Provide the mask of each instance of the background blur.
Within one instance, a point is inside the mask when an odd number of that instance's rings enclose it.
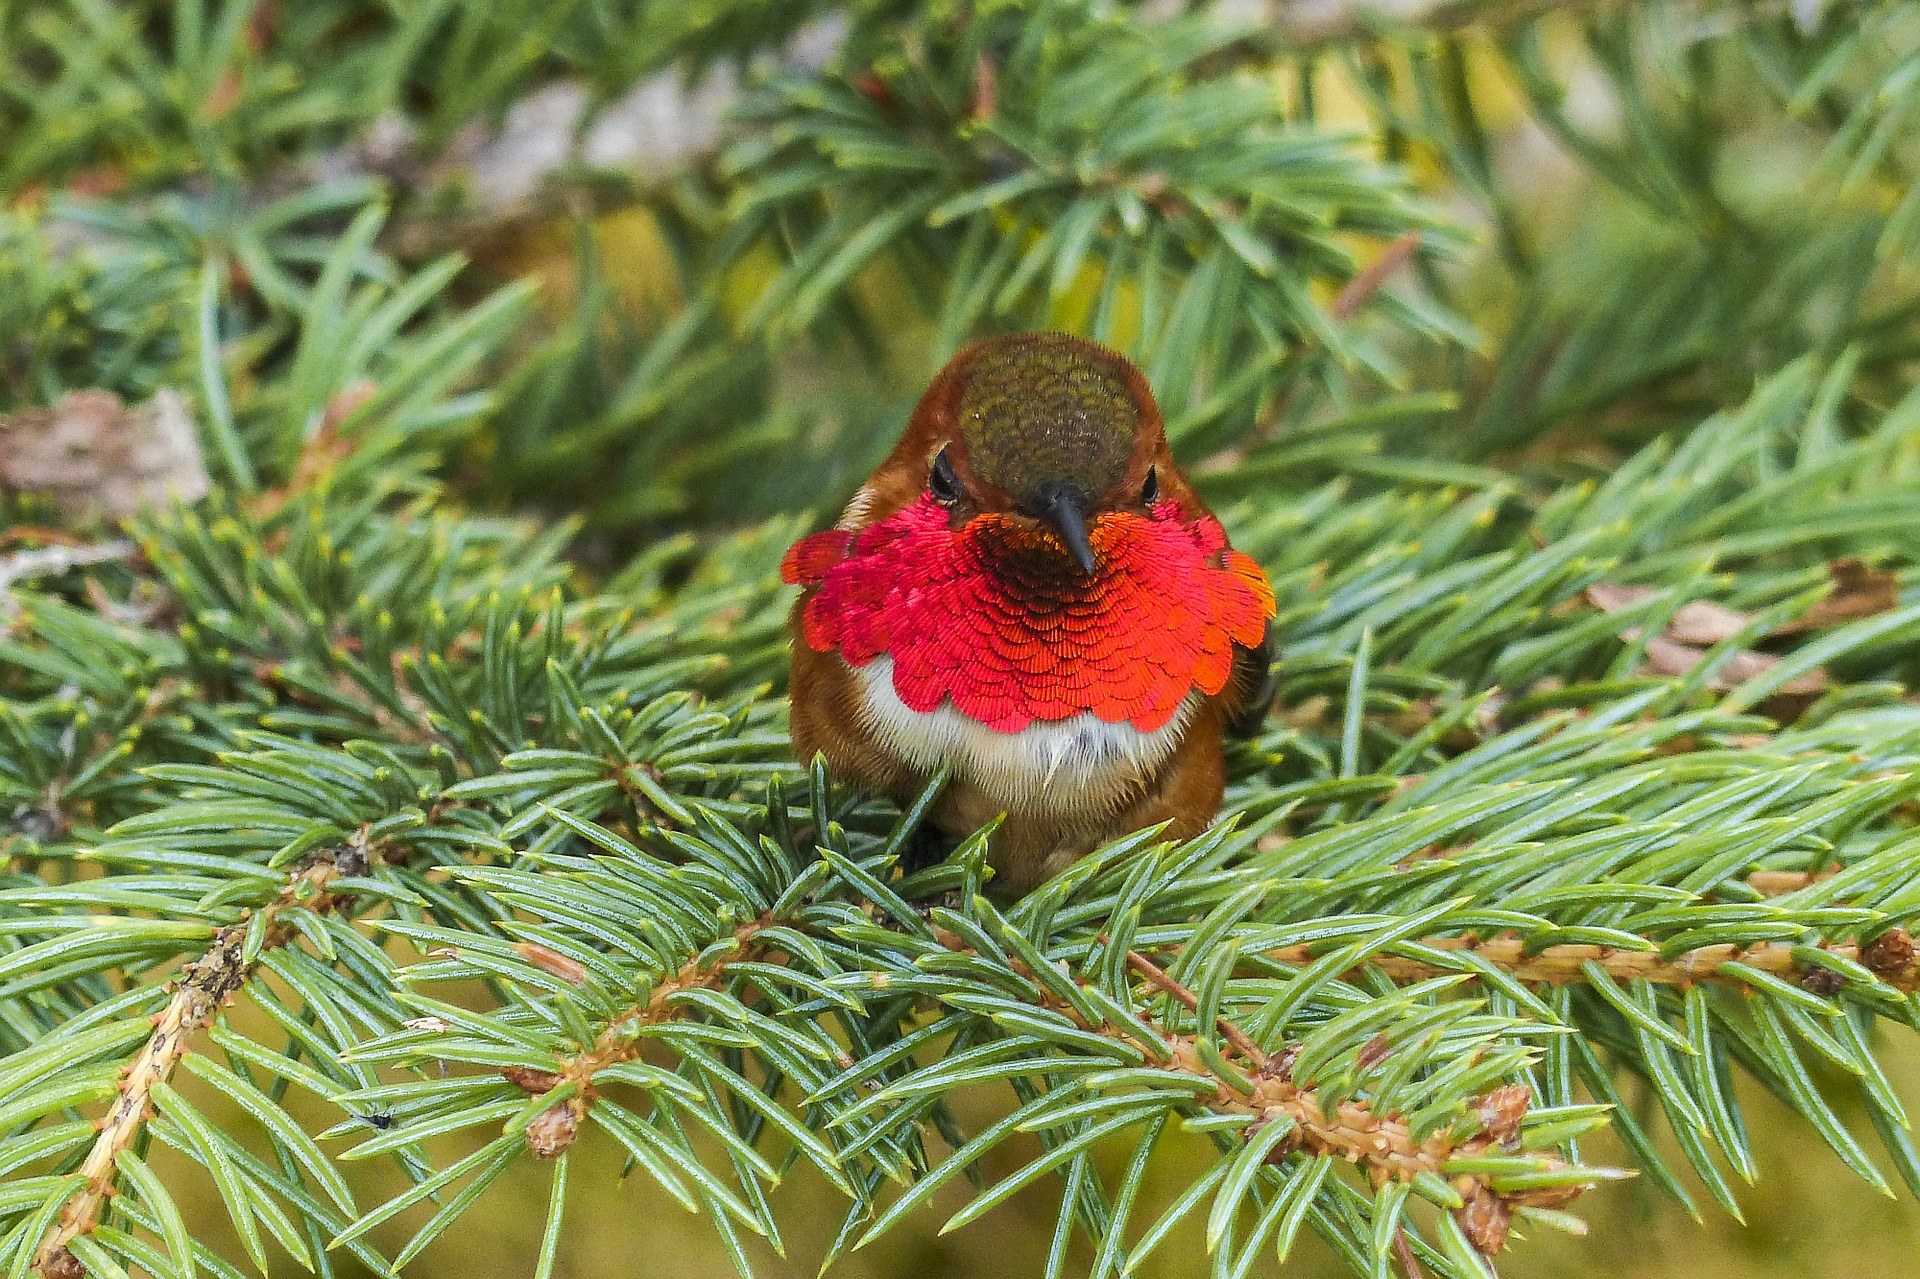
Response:
[[[0,410],[46,401],[113,350],[120,395],[143,399],[180,355],[173,317],[153,323],[138,288],[221,235],[272,311],[272,262],[297,257],[307,217],[336,218],[376,192],[393,210],[378,245],[399,263],[462,253],[461,298],[525,281],[533,306],[508,355],[485,373],[500,399],[453,452],[447,479],[476,508],[577,521],[576,559],[609,574],[668,535],[709,537],[773,513],[831,510],[886,449],[948,341],[941,311],[916,297],[911,253],[852,264],[825,332],[770,333],[755,316],[770,286],[792,279],[765,241],[715,245],[749,193],[728,185],[760,144],[727,113],[755,103],[765,81],[860,57],[846,42],[887,3],[357,5],[338,0],[223,5],[0,2],[0,326],[57,325],[0,357]],[[1799,351],[1852,344],[1865,388],[1895,388],[1914,343],[1913,191],[1897,179],[1915,139],[1904,108],[1855,126],[1841,80],[1795,95],[1809,66],[1768,61],[1765,36],[1806,48],[1850,25],[1911,58],[1914,13],[1801,0],[1751,4],[1247,2],[1212,7],[1316,58],[1246,59],[1283,114],[1409,174],[1437,229],[1405,244],[1346,234],[1357,265],[1378,267],[1357,295],[1315,279],[1313,298],[1345,319],[1380,289],[1397,310],[1353,329],[1363,357],[1336,400],[1306,394],[1267,408],[1284,427],[1316,415],[1320,431],[1263,462],[1304,472],[1509,467],[1558,476],[1598,474],[1627,447],[1715,408]],[[1880,1197],[1853,1179],[1803,1125],[1774,1131],[1778,1103],[1753,1096],[1763,1181],[1744,1195],[1745,1228],[1709,1207],[1700,1225],[1642,1184],[1602,1190],[1579,1203],[1594,1237],[1535,1239],[1503,1260],[1507,1276],[1877,1275],[1907,1272],[1920,1254],[1920,1205]],[[608,1142],[577,1152],[563,1275],[716,1276],[729,1268],[706,1227],[644,1185],[623,1186]],[[936,1240],[902,1230],[840,1265],[841,1276],[1038,1274],[1059,1189],[1044,1182],[975,1225]],[[521,1165],[407,1273],[426,1279],[516,1273],[544,1213],[545,1174]],[[122,311],[57,314],[61,274],[46,245],[134,246]],[[830,1191],[802,1176],[781,1188],[790,1255],[762,1257],[764,1275],[813,1275],[826,1242],[804,1228],[812,1202],[826,1231],[840,1219]],[[993,319],[1084,328],[1101,301],[1095,275],[1061,270],[1039,309]],[[1160,392],[1193,422],[1189,460],[1214,458],[1202,406]],[[1197,1240],[1155,1255],[1152,1275],[1198,1273]],[[1291,1273],[1342,1274],[1308,1239]],[[1906,1096],[1920,1096],[1920,1058],[1891,1067]],[[1164,1201],[1180,1183],[1169,1159],[1149,1195]],[[1400,36],[1368,36],[1381,14],[1411,23]],[[695,282],[721,249],[731,255],[715,286]],[[209,1193],[195,1232],[225,1230]],[[962,111],[992,108],[990,77]],[[1220,410],[1240,420],[1260,409],[1252,398]]]

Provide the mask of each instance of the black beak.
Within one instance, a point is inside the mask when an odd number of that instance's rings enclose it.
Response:
[[[1071,486],[1051,483],[1041,488],[1038,513],[1055,527],[1077,566],[1088,576],[1096,570],[1096,559],[1087,533],[1087,501]]]

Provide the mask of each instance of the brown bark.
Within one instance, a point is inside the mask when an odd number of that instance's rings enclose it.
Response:
[[[85,1272],[67,1244],[94,1228],[113,1189],[117,1155],[130,1147],[153,1112],[151,1099],[156,1086],[166,1082],[187,1052],[194,1034],[207,1026],[250,976],[254,964],[243,956],[250,923],[244,920],[219,929],[207,951],[184,968],[167,1006],[154,1018],[154,1030],[122,1077],[116,1097],[80,1170],[86,1186],[69,1201],[37,1250],[33,1269],[45,1279],[62,1279]],[[297,906],[317,911],[330,910],[335,902],[327,886],[339,872],[331,859],[316,861],[293,877],[274,900],[263,908],[268,918],[266,948],[282,945],[292,934],[277,921],[280,913]]]

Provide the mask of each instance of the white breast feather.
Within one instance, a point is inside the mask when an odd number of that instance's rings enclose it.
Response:
[[[866,728],[894,752],[922,770],[949,766],[956,777],[978,785],[1010,812],[1043,804],[1048,808],[1111,811],[1142,785],[1175,748],[1203,695],[1191,693],[1165,725],[1145,732],[1126,722],[1108,722],[1089,712],[1058,720],[1037,720],[1018,732],[999,732],[959,712],[947,701],[931,712],[918,712],[904,705],[893,686],[893,659],[883,656],[853,670],[863,686],[862,710]]]

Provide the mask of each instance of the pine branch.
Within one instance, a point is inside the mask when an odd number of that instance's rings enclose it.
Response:
[[[731,952],[707,949],[654,986],[645,1001],[627,1010],[602,1032],[590,1050],[569,1058],[554,1072],[530,1072],[514,1067],[507,1078],[526,1091],[543,1096],[565,1089],[562,1099],[527,1125],[526,1138],[530,1150],[541,1159],[554,1159],[573,1144],[598,1095],[594,1085],[595,1076],[606,1069],[634,1059],[645,1045],[644,1031],[686,1015],[691,1007],[680,997],[692,990],[715,990],[723,983],[730,963],[756,964],[777,953],[777,947],[755,943],[756,936],[774,925],[773,918],[764,915],[733,930]]]
[[[1157,989],[1174,996],[1192,1012],[1199,1011],[1198,1000],[1192,993],[1168,976],[1164,970],[1136,951],[1129,950],[1126,954],[1127,963]],[[1224,1039],[1261,1074],[1271,1073],[1272,1065],[1269,1055],[1222,1015],[1216,1019],[1216,1025]],[[1111,944],[1105,936],[1098,939],[1104,944]]]
[[[1266,1158],[1275,1161],[1298,1149],[1319,1158],[1337,1158],[1364,1168],[1373,1185],[1444,1178],[1459,1202],[1449,1205],[1469,1243],[1489,1257],[1505,1250],[1513,1211],[1518,1208],[1561,1208],[1601,1183],[1623,1175],[1609,1169],[1579,1169],[1555,1155],[1533,1156],[1526,1171],[1544,1184],[1522,1190],[1496,1184],[1497,1174],[1465,1170],[1471,1162],[1515,1151],[1519,1146],[1521,1120],[1534,1099],[1526,1087],[1512,1084],[1475,1099],[1473,1109],[1482,1133],[1458,1141],[1447,1129],[1418,1142],[1402,1117],[1377,1114],[1361,1101],[1337,1101],[1330,1113],[1316,1089],[1299,1087],[1287,1077],[1287,1062],[1296,1045],[1272,1061],[1223,1017],[1219,1030],[1254,1066],[1251,1089],[1222,1080],[1215,1102],[1202,1102],[1216,1113],[1251,1115],[1248,1138],[1270,1125],[1283,1122],[1290,1128]],[[1220,1074],[1207,1066],[1193,1038],[1167,1035],[1173,1067],[1208,1079]],[[1134,951],[1127,961],[1156,987],[1174,996],[1191,1011],[1198,1009],[1198,998]]]
[[[6,212],[0,213],[0,407],[29,427],[69,390],[169,400],[205,447],[216,492],[192,509],[139,516],[128,552],[45,525],[71,513],[0,496],[25,552],[0,558],[0,1132],[0,1269],[228,1274],[148,1137],[205,1170],[253,1265],[409,1267],[514,1165],[554,1175],[534,1274],[558,1272],[586,1141],[605,1139],[748,1265],[747,1233],[785,1247],[769,1186],[799,1160],[849,1197],[827,1259],[904,1221],[972,1171],[997,1170],[949,1223],[962,1226],[1044,1177],[1063,1181],[1051,1269],[1080,1229],[1098,1274],[1129,1273],[1196,1212],[1219,1274],[1253,1274],[1311,1224],[1356,1273],[1480,1279],[1515,1215],[1578,1230],[1558,1207],[1615,1173],[1582,1165],[1576,1140],[1609,1124],[1651,1186],[1736,1209],[1759,1167],[1741,1098],[1761,1085],[1870,1186],[1920,1188],[1920,1158],[1885,1053],[1912,1020],[1920,872],[1914,510],[1920,304],[1898,266],[1919,226],[1911,6],[1507,1],[1288,6],[1255,31],[1076,0],[953,6],[879,0],[397,8],[315,3],[0,12]],[[904,880],[897,865],[934,793],[897,812],[786,759],[780,551],[862,478],[940,353],[980,332],[1031,325],[1086,331],[1143,355],[1184,459],[1282,600],[1284,711],[1230,755],[1229,821],[1185,844],[1122,839],[1014,905],[990,898],[982,836]],[[673,62],[701,84],[822,13],[845,35],[825,65],[796,60],[751,96],[724,161],[666,192],[592,116]],[[481,296],[457,257],[410,270],[381,253],[424,227],[460,240],[601,210],[600,198],[650,214],[645,272],[605,225],[577,239],[577,297]],[[1184,1127],[1218,1152],[1143,1230],[1161,1134]],[[407,1184],[364,1211],[341,1170],[391,1158]],[[244,1106],[243,1131],[173,1090],[187,1074]],[[964,1132],[947,1099],[997,1084],[1006,1106]],[[1782,129],[1826,152],[1822,163],[1751,164]],[[1328,93],[1362,98],[1363,137],[1327,133]],[[1433,211],[1481,210],[1498,260]],[[415,1210],[423,1220],[389,1260],[365,1240]],[[291,1087],[345,1114],[316,1140]],[[626,167],[607,187],[574,161]]]
[[[1231,56],[1241,34],[1199,16],[1149,24],[1068,2],[990,13],[956,29],[931,21],[925,30],[863,50],[873,67],[776,82],[743,112],[748,132],[722,162],[741,192],[726,240],[733,256],[765,242],[781,251],[785,269],[757,298],[748,322],[775,340],[859,323],[856,278],[887,261],[938,272],[937,351],[948,351],[981,327],[1042,326],[1071,291],[1098,292],[1087,326],[1090,335],[1138,350],[1161,392],[1176,447],[1210,442],[1264,391],[1299,372],[1343,384],[1349,370],[1384,370],[1366,341],[1327,314],[1305,286],[1310,282],[1345,283],[1355,271],[1344,233],[1390,242],[1415,227],[1429,230],[1420,247],[1439,248],[1448,236],[1393,174],[1331,140],[1296,130],[1270,87]],[[1391,295],[1384,289],[1373,304],[1387,325],[1419,337],[1437,337],[1447,324],[1436,311]],[[1289,355],[1301,343],[1317,348],[1313,360]]]
[[[17,583],[68,573],[80,567],[126,560],[137,552],[135,544],[122,538],[92,545],[56,545],[16,552],[0,560],[0,627],[19,614],[20,606],[12,592]]]
[[[1591,981],[1595,969],[1617,982],[1641,981],[1684,989],[1703,982],[1748,987],[1747,969],[1790,980],[1818,993],[1832,993],[1844,980],[1841,966],[1825,967],[1803,958],[1809,947],[1782,942],[1753,945],[1715,944],[1666,955],[1660,950],[1630,951],[1585,944],[1550,945],[1530,954],[1523,939],[1511,937],[1482,940],[1470,937],[1427,937],[1416,944],[1420,949],[1470,957],[1471,963],[1452,964],[1389,954],[1370,957],[1364,966],[1405,984],[1453,974],[1473,974],[1479,964],[1497,968],[1524,982],[1558,985]],[[1909,995],[1920,985],[1913,958],[1914,946],[1904,931],[1895,927],[1868,944],[1821,941],[1811,948],[1848,966],[1856,965],[1891,989]],[[1305,945],[1264,952],[1266,958],[1289,966],[1306,967],[1315,961],[1314,948]]]
[[[1143,1031],[1158,1038],[1166,1053],[1161,1068],[1208,1082],[1214,1092],[1195,1094],[1197,1104],[1215,1114],[1249,1117],[1253,1122],[1242,1131],[1249,1141],[1272,1125],[1284,1125],[1284,1136],[1264,1143],[1267,1161],[1277,1163],[1296,1150],[1318,1158],[1339,1159],[1363,1168],[1375,1188],[1393,1182],[1421,1185],[1451,1208],[1468,1242],[1486,1255],[1498,1254],[1505,1246],[1512,1212],[1517,1208],[1560,1208],[1595,1186],[1621,1174],[1605,1169],[1579,1169],[1552,1154],[1513,1159],[1495,1172],[1473,1171],[1474,1162],[1518,1151],[1521,1121],[1533,1099],[1526,1087],[1508,1085],[1474,1101],[1479,1133],[1462,1139],[1446,1128],[1418,1141],[1402,1116],[1376,1113],[1363,1100],[1343,1099],[1327,1105],[1316,1087],[1298,1085],[1290,1075],[1300,1044],[1269,1055],[1222,1014],[1217,1020],[1218,1031],[1251,1068],[1245,1074],[1213,1064],[1202,1036],[1174,1031],[1141,1012],[1135,1024],[1091,1019],[1075,1003],[1053,992],[1018,959],[1011,968],[1033,984],[1036,1006],[1071,1020],[1081,1030],[1132,1046]],[[1126,964],[1190,1011],[1199,1010],[1199,998],[1136,950],[1125,953]],[[979,954],[958,934],[936,927],[935,939],[952,953]],[[1383,1040],[1369,1046],[1376,1056],[1361,1067],[1376,1065],[1389,1051]],[[1508,1179],[1523,1170],[1534,1184],[1516,1190]]]
[[[33,1269],[47,1279],[76,1279],[86,1271],[69,1247],[74,1239],[95,1229],[118,1175],[118,1157],[135,1143],[153,1113],[152,1100],[156,1088],[167,1084],[196,1037],[252,976],[262,954],[298,936],[279,917],[293,908],[321,914],[335,909],[340,902],[329,886],[342,873],[364,873],[364,865],[344,872],[340,866],[349,859],[364,863],[370,853],[364,829],[349,846],[320,857],[290,876],[277,895],[254,915],[218,930],[206,952],[180,969],[168,1005],[153,1019],[153,1033],[122,1074],[116,1098],[98,1126],[100,1132],[79,1169],[84,1184],[68,1202],[34,1254]]]

